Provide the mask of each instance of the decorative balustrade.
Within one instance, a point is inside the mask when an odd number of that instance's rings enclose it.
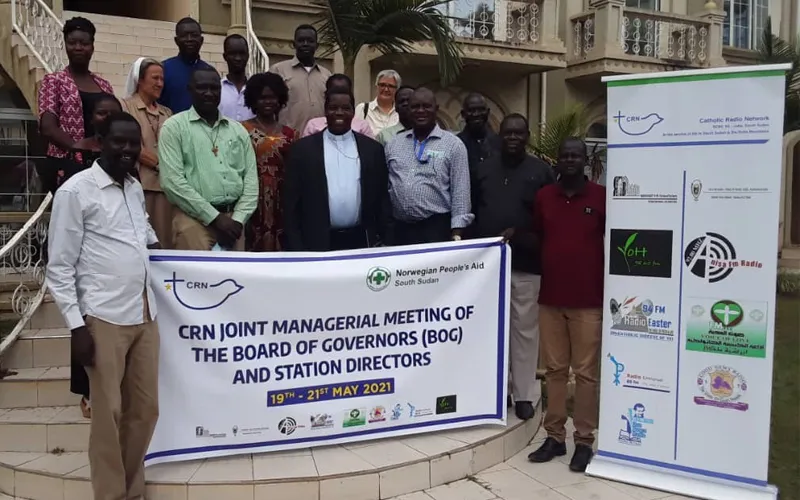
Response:
[[[592,11],[575,17],[572,20],[573,37],[572,52],[571,57],[577,59],[582,59],[587,57],[595,47],[595,15]]]
[[[626,7],[623,14],[622,27],[622,49],[625,54],[657,59],[667,62],[693,66],[704,66],[708,60],[709,22],[676,15]]]
[[[46,254],[48,219],[46,212],[52,202],[52,194],[48,193],[35,213],[25,223],[8,224],[0,225],[0,277],[0,283],[6,285],[16,283],[11,299],[12,310],[19,318],[15,327],[0,343],[0,356],[12,345],[43,299],[46,292],[44,282],[46,266]]]
[[[251,49],[247,67],[247,75],[266,72],[269,70],[269,57],[260,40],[256,34],[253,27],[252,16],[252,0],[245,0],[246,37],[248,45]]]
[[[12,24],[14,32],[20,36],[23,42],[47,73],[59,70],[65,67],[67,62],[62,33],[63,24],[56,14],[41,0],[11,0]]]
[[[456,35],[461,38],[517,45],[530,45],[538,43],[541,38],[543,0],[514,1],[510,0],[454,0],[441,7],[444,13],[450,17],[451,27]]]

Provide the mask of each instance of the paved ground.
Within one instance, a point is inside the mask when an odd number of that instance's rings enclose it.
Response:
[[[547,464],[535,464],[528,462],[527,455],[538,447],[544,441],[545,435],[542,429],[527,448],[504,463],[491,468],[471,478],[440,486],[421,492],[396,497],[391,500],[678,500],[691,498],[589,477],[582,474],[575,474],[568,469],[568,464],[574,449],[570,436],[568,440],[568,454]]]

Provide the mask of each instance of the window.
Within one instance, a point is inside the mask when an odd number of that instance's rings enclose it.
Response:
[[[769,15],[768,0],[724,0],[724,7],[726,15],[723,30],[723,44],[742,49],[757,50],[761,42],[765,24]]]

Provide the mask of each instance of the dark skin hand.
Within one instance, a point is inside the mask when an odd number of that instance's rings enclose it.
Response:
[[[76,328],[71,331],[71,350],[73,359],[82,366],[89,367],[94,366],[94,361],[95,347],[93,338],[86,325]]]
[[[215,230],[220,246],[227,248],[232,248],[236,242],[241,237],[243,230],[243,226],[241,224],[225,214],[220,213],[211,223],[210,226]]]

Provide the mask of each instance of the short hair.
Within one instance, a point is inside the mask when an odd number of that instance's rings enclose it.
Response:
[[[249,45],[245,37],[239,34],[231,34],[226,37],[223,42],[223,52],[227,47],[227,45],[229,41],[236,40],[240,40],[245,42],[249,49]]]
[[[380,71],[376,77],[375,81],[375,85],[378,85],[380,79],[389,77],[394,79],[398,88],[402,83],[402,79],[397,71],[390,69]]]
[[[399,92],[405,90],[415,91],[416,89],[415,87],[407,85],[400,85],[397,90],[397,92]]]
[[[177,36],[180,25],[181,26],[192,24],[197,26],[202,34],[202,26],[198,21],[191,17],[188,16],[181,19],[176,23],[175,28],[175,32]]]
[[[353,87],[353,83],[351,78],[345,74],[339,73],[334,73],[327,79],[325,85],[326,91],[331,89],[334,81],[341,80],[346,81],[352,92]]]
[[[94,42],[96,32],[96,28],[90,20],[83,17],[73,17],[65,22],[62,31],[64,38],[65,38],[71,33],[75,31],[81,31],[90,35],[92,42]]]
[[[302,30],[310,30],[314,32],[315,36],[318,36],[318,32],[317,28],[310,24],[301,24],[296,27],[294,31],[294,37],[296,37],[297,33]]]
[[[530,127],[528,119],[523,115],[519,113],[512,113],[505,116],[502,120],[500,124],[501,129],[506,123],[512,120],[521,120],[524,122],[526,130],[529,132]]]
[[[355,100],[354,95],[352,89],[347,90],[334,88],[335,89],[330,89],[325,92],[325,97],[324,104],[326,108],[331,97],[335,95],[346,95],[350,97],[351,107],[355,108]]]
[[[220,74],[214,67],[210,66],[205,66],[203,67],[199,67],[193,70],[190,77],[190,83],[194,82],[196,75],[207,72],[215,75],[220,79]]]
[[[131,115],[122,111],[112,113],[104,122],[99,125],[97,132],[100,137],[106,137],[110,132],[113,123],[120,122],[125,122],[134,123],[140,130],[141,127],[138,121]]]
[[[280,106],[283,107],[288,103],[288,95],[289,91],[285,82],[281,76],[275,73],[267,72],[254,74],[247,80],[243,96],[245,106],[255,112],[255,106],[262,93],[264,88],[268,88],[274,93],[278,100]]]
[[[101,103],[106,102],[111,102],[115,103],[118,107],[121,112],[122,106],[119,100],[112,94],[103,92],[96,98],[94,102],[94,106],[93,110],[97,108]]]
[[[466,107],[468,102],[471,100],[475,99],[479,99],[485,102],[486,102],[486,99],[484,95],[480,93],[476,92],[470,92],[464,99],[462,103],[462,107]]]
[[[588,148],[585,142],[582,138],[575,136],[571,136],[566,138],[565,138],[559,146],[559,153],[563,148],[564,146],[570,143],[578,143],[583,146],[584,155],[588,157]]]
[[[163,64],[159,61],[153,58],[148,58],[143,59],[140,64],[139,70],[139,74],[137,75],[137,79],[140,80],[144,77],[148,68],[152,66],[157,66],[163,68]]]

